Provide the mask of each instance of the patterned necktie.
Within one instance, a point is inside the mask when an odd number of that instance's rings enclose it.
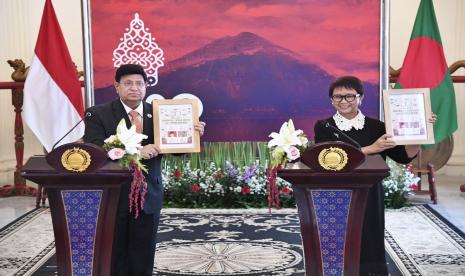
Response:
[[[135,110],[133,110],[129,112],[129,114],[130,120],[132,125],[136,126],[136,132],[138,133],[142,133],[142,125],[141,121],[139,117],[139,113]]]

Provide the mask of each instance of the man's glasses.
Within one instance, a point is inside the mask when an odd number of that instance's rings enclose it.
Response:
[[[347,102],[352,102],[361,95],[357,94],[347,94],[345,95],[334,95],[331,97],[333,101],[337,102],[341,102],[344,98]]]
[[[146,87],[146,83],[143,81],[138,81],[134,82],[130,81],[127,81],[120,83],[124,88],[128,89],[132,87],[134,85],[138,88],[140,88],[138,89],[144,88]]]

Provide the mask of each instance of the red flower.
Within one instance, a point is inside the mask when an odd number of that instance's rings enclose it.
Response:
[[[416,183],[412,183],[410,186],[410,187],[413,191],[417,191],[418,189],[418,187]]]
[[[241,193],[244,197],[245,196],[251,192],[251,190],[249,186],[245,186],[241,188]]]
[[[219,179],[223,177],[225,175],[221,172],[218,172],[213,176],[217,179]]]
[[[182,176],[182,172],[180,170],[176,169],[173,174],[175,175],[173,176],[177,179],[181,178]]]
[[[202,188],[200,186],[196,185],[192,185],[191,187],[191,191],[193,192],[197,192]]]
[[[283,186],[281,190],[281,192],[285,195],[287,195],[291,193],[292,191],[292,189],[287,188],[289,187]]]

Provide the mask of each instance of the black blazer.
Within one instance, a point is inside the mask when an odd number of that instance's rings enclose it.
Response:
[[[365,124],[363,129],[358,130],[352,129],[348,131],[340,131],[359,143],[361,147],[369,146],[373,143],[380,137],[386,133],[385,127],[384,123],[376,119],[368,117],[365,117]],[[327,122],[336,128],[336,123],[332,117],[324,120],[320,120],[316,122],[314,127],[315,139],[315,143],[330,141],[336,141],[351,142],[342,136],[336,137],[335,132],[326,126]],[[407,164],[416,157],[409,158],[407,154],[404,146],[399,145],[393,148],[387,149],[379,153],[384,160],[387,156],[399,163]]]
[[[128,129],[131,125],[130,120],[119,98],[115,100],[104,104],[91,107],[85,111],[90,112],[91,116],[86,119],[85,133],[83,138],[85,142],[92,143],[103,147],[105,139],[116,133],[116,129],[119,122],[124,118]],[[163,194],[163,187],[161,173],[161,163],[162,155],[153,158],[142,160],[142,163],[148,168],[148,174],[145,175],[148,185],[148,190],[145,199],[144,212],[148,214],[159,213],[162,204]],[[150,144],[154,144],[154,139],[152,105],[143,101],[143,133],[149,137],[142,141],[142,145]]]

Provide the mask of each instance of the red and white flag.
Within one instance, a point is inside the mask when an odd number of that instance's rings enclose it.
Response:
[[[83,116],[84,111],[81,87],[77,75],[54,10],[51,0],[46,0],[36,46],[24,88],[23,116],[24,120],[37,137],[48,152],[52,150],[53,145],[69,131]],[[84,124],[80,124],[68,135],[58,145],[76,141],[84,135]]]

